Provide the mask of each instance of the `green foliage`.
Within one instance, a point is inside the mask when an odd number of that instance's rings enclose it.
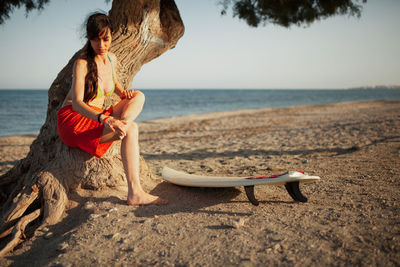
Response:
[[[233,16],[246,21],[248,25],[256,27],[261,24],[265,25],[271,23],[287,27],[294,25],[308,25],[317,20],[324,19],[331,16],[340,15],[360,16],[362,7],[359,2],[365,3],[367,0],[220,0],[220,4],[222,8],[221,14],[226,14],[229,7],[232,6]],[[3,24],[6,19],[8,19],[15,8],[25,7],[26,14],[35,9],[42,10],[51,0],[1,0],[0,5],[0,24]],[[108,3],[111,0],[104,0]]]
[[[265,25],[269,23],[275,24],[286,27],[293,25],[302,26],[302,25],[309,26],[313,21],[324,19],[336,15],[347,15],[360,17],[362,6],[358,3],[361,2],[366,3],[366,0],[221,0],[219,3],[222,7],[221,15],[226,14],[229,7],[232,6],[233,16],[246,21],[249,26],[256,27],[261,24]]]
[[[38,10],[42,10],[46,4],[48,4],[50,0],[1,0],[0,5],[0,24],[3,24],[5,20],[9,18],[11,13],[13,12],[14,8],[18,8],[25,7],[26,12],[26,16],[31,10],[37,9]]]

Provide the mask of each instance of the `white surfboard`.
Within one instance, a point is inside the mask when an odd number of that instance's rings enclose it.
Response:
[[[320,177],[316,176],[310,176],[305,173],[297,171],[290,171],[283,174],[268,176],[239,177],[210,176],[190,174],[172,169],[168,167],[164,167],[162,171],[162,176],[165,180],[174,184],[185,186],[198,187],[223,187],[246,186],[266,184],[271,185],[283,185],[289,182],[297,182],[304,183],[316,181],[320,180]]]
[[[270,185],[284,185],[290,195],[295,201],[306,202],[307,198],[302,195],[299,188],[299,183],[307,183],[320,180],[320,177],[316,176],[311,176],[301,171],[290,171],[282,174],[269,176],[234,177],[214,176],[209,176],[190,174],[172,169],[168,167],[164,167],[162,171],[162,177],[167,181],[176,185],[196,187],[227,187],[244,186],[246,190],[246,193],[249,199],[254,205],[258,205],[258,201],[254,198],[254,186],[263,184]]]

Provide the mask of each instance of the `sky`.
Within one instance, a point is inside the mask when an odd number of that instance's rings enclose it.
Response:
[[[271,24],[252,28],[242,21],[229,15],[221,16],[218,0],[176,0],[185,28],[185,34],[178,42],[177,46],[144,66],[134,78],[131,88],[144,89],[338,89],[364,86],[387,85],[400,85],[400,0],[368,0],[362,11],[361,18],[344,16],[338,16],[315,22],[307,27],[294,26],[287,28]],[[52,0],[43,11],[31,11],[26,18],[24,9],[15,10],[4,24],[0,26],[0,89],[48,89],[57,75],[76,51],[82,47],[85,41],[82,37],[82,24],[88,13],[98,10],[108,11],[111,7],[111,0],[108,5],[104,0]]]

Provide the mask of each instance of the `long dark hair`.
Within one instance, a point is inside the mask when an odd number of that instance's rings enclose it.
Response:
[[[97,66],[94,60],[96,54],[91,45],[90,40],[94,39],[104,34],[109,29],[111,33],[113,32],[111,23],[107,15],[103,13],[97,12],[90,15],[87,20],[86,25],[86,34],[87,42],[84,48],[82,53],[81,58],[87,60],[87,68],[88,72],[85,78],[85,90],[83,102],[87,103],[93,99],[97,96],[98,78],[98,71]]]

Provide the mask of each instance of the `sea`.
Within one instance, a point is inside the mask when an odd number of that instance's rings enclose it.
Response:
[[[231,89],[222,90],[218,89],[173,89],[141,90],[146,96],[146,102],[142,112],[138,118],[138,122],[162,118],[226,111],[246,109],[274,108],[305,105],[316,105],[334,103],[357,101],[386,100],[400,100],[400,89],[375,88],[373,89],[341,89],[333,90],[323,89],[319,90],[313,89],[267,90]],[[47,90],[4,90],[0,91],[0,137],[37,134],[45,120],[48,101]]]

